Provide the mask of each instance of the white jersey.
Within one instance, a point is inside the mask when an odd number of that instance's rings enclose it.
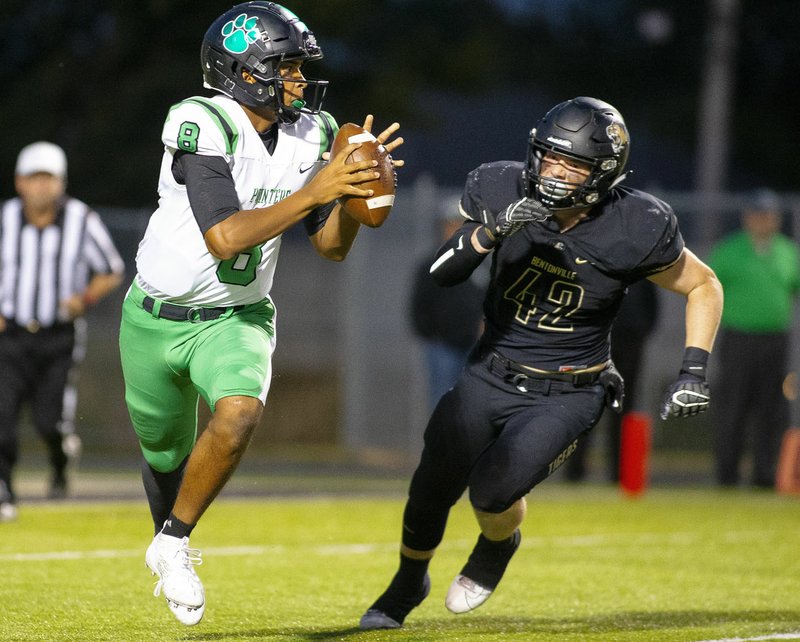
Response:
[[[316,115],[302,114],[295,124],[281,124],[276,147],[271,156],[239,104],[227,97],[219,95],[212,98],[192,97],[174,106],[169,113],[161,136],[165,146],[159,180],[159,207],[152,215],[138,250],[136,261],[139,285],[151,295],[174,303],[209,307],[248,304],[264,299],[270,293],[280,244],[280,235],[229,260],[220,260],[209,252],[190,206],[186,186],[178,183],[172,173],[173,156],[177,150],[225,158],[231,171],[241,210],[268,207],[303,187],[324,164],[322,153],[328,150],[336,130],[336,123],[327,112]]]

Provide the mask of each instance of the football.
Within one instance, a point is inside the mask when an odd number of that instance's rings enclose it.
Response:
[[[331,148],[331,156],[335,156],[342,148],[351,143],[362,143],[360,147],[347,157],[345,162],[350,163],[373,159],[379,161],[376,169],[381,175],[376,179],[356,184],[360,188],[373,190],[373,195],[369,197],[344,196],[339,199],[341,206],[349,216],[361,223],[370,227],[378,227],[384,223],[390,212],[395,198],[395,174],[390,155],[384,146],[369,132],[362,127],[353,123],[345,123],[340,128]]]

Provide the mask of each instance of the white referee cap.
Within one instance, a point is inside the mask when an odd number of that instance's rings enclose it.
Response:
[[[67,166],[67,160],[64,150],[57,145],[49,142],[39,141],[28,145],[21,150],[18,156],[15,171],[17,175],[26,176],[41,172],[48,173],[61,178],[66,178]]]

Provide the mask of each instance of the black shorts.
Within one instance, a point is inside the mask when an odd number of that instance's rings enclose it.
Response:
[[[603,386],[596,382],[574,382],[549,379],[528,379],[521,385],[511,372],[505,373],[492,366],[492,355],[474,353],[457,384],[441,398],[426,428],[424,451],[410,486],[410,497],[416,504],[436,509],[452,506],[468,487],[470,501],[477,510],[493,513],[501,513],[560,467],[577,446],[579,440],[594,427],[602,415],[605,396]]]

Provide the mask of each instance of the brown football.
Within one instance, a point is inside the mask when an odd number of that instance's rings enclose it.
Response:
[[[378,227],[384,223],[390,212],[395,198],[395,175],[390,156],[383,144],[379,143],[373,135],[362,127],[353,123],[346,123],[341,126],[332,146],[331,157],[335,156],[342,148],[351,143],[360,142],[361,146],[348,156],[345,162],[349,163],[372,159],[379,161],[376,169],[380,174],[379,178],[356,184],[360,188],[373,190],[373,196],[367,197],[343,196],[339,201],[346,213],[359,222],[370,227]]]

